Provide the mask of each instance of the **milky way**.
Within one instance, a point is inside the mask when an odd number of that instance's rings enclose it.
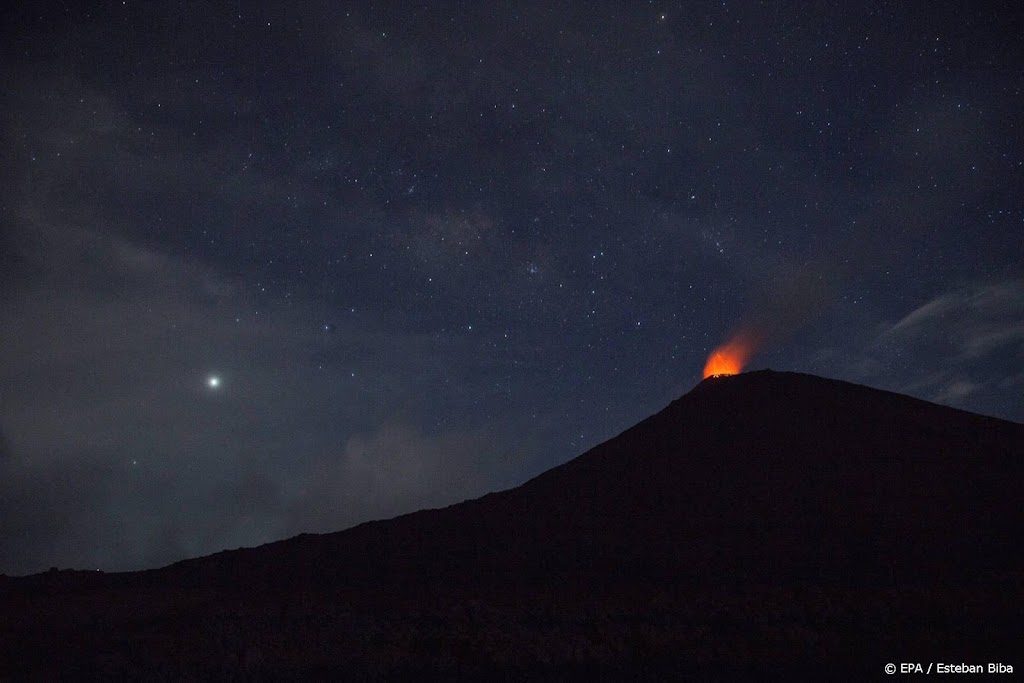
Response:
[[[0,572],[22,573],[60,566],[129,569],[441,505],[512,485],[578,454],[659,409],[699,381],[709,351],[742,329],[758,329],[762,343],[748,365],[809,372],[885,388],[996,416],[1024,421],[1024,311],[1021,8],[1015,3],[896,5],[634,2],[427,5],[376,1],[356,7],[278,3],[130,3],[29,5],[3,23],[2,221],[0,225],[0,521]]]

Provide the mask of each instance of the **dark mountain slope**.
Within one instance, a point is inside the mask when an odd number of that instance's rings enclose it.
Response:
[[[1016,533],[1024,527],[1024,510],[1009,484],[1024,482],[1024,427],[864,387],[795,374],[764,371],[706,381],[661,412],[615,438],[517,488],[440,510],[426,511],[325,536],[305,537],[238,554],[234,562],[262,562],[270,580],[297,576],[293,561],[307,552],[316,555],[298,574],[311,580],[404,578],[405,573],[463,582],[530,582],[555,576],[634,580],[734,580],[837,579],[877,583],[924,575],[934,578],[999,574],[1019,555]]]
[[[760,660],[790,669],[812,662],[841,660],[878,669],[887,661],[910,658],[915,647],[957,646],[929,656],[1011,655],[1000,648],[1024,635],[1015,618],[1022,604],[1024,508],[1019,503],[1024,474],[1024,427],[861,386],[792,373],[763,371],[706,380],[667,408],[599,447],[518,487],[444,509],[424,511],[323,536],[304,535],[287,541],[185,561],[164,569],[120,575],[50,573],[0,583],[1,607],[14,616],[0,642],[24,644],[30,656],[11,672],[34,673],[84,665],[99,673],[183,674],[304,676],[317,671],[370,677],[408,674],[477,675],[487,671],[548,675],[638,671],[660,676],[689,666],[710,675],[729,665],[754,673]]]

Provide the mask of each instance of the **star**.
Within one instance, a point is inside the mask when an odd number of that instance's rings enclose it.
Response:
[[[207,380],[207,386],[211,389],[218,389],[221,384],[221,379],[215,375],[210,375]]]

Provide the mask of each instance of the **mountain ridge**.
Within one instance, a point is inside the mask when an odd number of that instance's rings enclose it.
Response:
[[[309,659],[328,672],[370,671],[384,660],[385,677],[412,670],[473,675],[496,669],[545,673],[619,666],[626,672],[649,654],[662,675],[685,660],[723,663],[718,645],[796,665],[789,652],[802,650],[820,661],[874,652],[894,628],[915,648],[932,641],[988,653],[1022,633],[1012,606],[1023,604],[1024,557],[1017,541],[1024,522],[1017,500],[1024,473],[1024,425],[973,414],[890,392],[798,373],[760,371],[706,379],[661,410],[598,446],[515,487],[445,507],[365,523],[329,534],[305,534],[254,548],[237,549],[134,573],[56,572],[0,582],[0,606],[17,617],[13,633],[41,653],[61,646],[29,608],[42,605],[66,622],[65,639],[88,644],[59,661],[90,661],[89,647],[110,653],[115,673],[139,658],[118,644],[124,640],[168,668],[184,642],[201,649],[185,669],[194,673],[224,653],[188,629],[238,645],[238,631],[268,646],[276,638],[259,629],[273,623],[295,629],[283,651],[240,675],[312,671],[293,661]],[[83,632],[81,623],[114,623],[122,641]],[[308,640],[336,643],[338,650],[311,650]],[[351,622],[375,625],[367,642]],[[514,644],[513,653],[498,654],[494,640]],[[581,654],[557,650],[564,641],[585,648]]]
[[[591,449],[545,471],[510,489],[490,492],[479,497],[441,507],[410,512],[391,518],[370,520],[342,530],[322,533],[304,533],[291,538],[323,537],[341,534],[369,525],[376,525],[406,518],[426,512],[449,509],[481,501],[529,486],[567,468],[578,466],[577,461],[587,458],[593,453],[651,423],[660,420],[675,407],[697,398],[704,400],[709,397],[708,390],[720,390],[738,378],[747,386],[753,378],[809,378],[863,393],[863,395],[901,403],[952,415],[967,416],[972,420],[993,425],[1014,425],[1020,428],[1024,426],[1004,419],[981,415],[897,393],[841,380],[821,378],[803,373],[776,371],[766,369],[746,372],[738,375],[713,377],[702,380],[687,393],[672,401],[664,408]],[[261,546],[286,543],[292,539],[281,539]],[[984,440],[984,433],[979,430],[978,436]],[[189,562],[199,558],[191,558],[179,562]]]

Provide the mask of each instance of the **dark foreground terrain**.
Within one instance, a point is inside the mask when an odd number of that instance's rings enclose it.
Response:
[[[0,581],[0,679],[123,678],[157,680],[212,679],[605,678],[788,678],[801,672],[824,680],[882,676],[887,662],[1001,662],[1024,672],[1020,643],[1024,641],[1024,505],[1024,426],[958,411],[895,394],[806,375],[760,371],[705,381],[661,412],[575,459],[509,491],[326,535],[306,535],[260,547],[224,552],[155,570],[120,574],[62,571]]]

